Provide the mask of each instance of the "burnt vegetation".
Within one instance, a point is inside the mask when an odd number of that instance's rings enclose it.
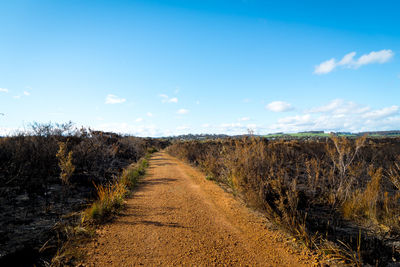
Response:
[[[68,247],[76,247],[70,236],[86,235],[87,229],[81,226],[83,221],[104,221],[123,205],[123,200],[145,172],[148,163],[145,154],[166,148],[169,153],[201,169],[206,175],[206,179],[215,181],[245,201],[248,205],[261,211],[278,227],[289,233],[307,247],[320,252],[324,257],[350,265],[368,264],[382,266],[395,265],[400,259],[400,137],[369,138],[365,136],[353,137],[285,138],[270,139],[258,137],[233,138],[213,136],[212,141],[204,137],[189,140],[185,138],[165,139],[138,138],[74,127],[72,123],[60,124],[40,124],[34,123],[29,131],[0,139],[0,265],[63,265],[76,255],[69,255]]]
[[[9,137],[0,137],[0,266],[9,264],[22,266],[34,263],[38,266],[46,264],[55,252],[59,242],[61,225],[66,225],[72,220],[79,220],[78,212],[87,208],[90,203],[99,198],[98,193],[98,188],[107,188],[116,183],[120,176],[127,176],[122,172],[129,166],[138,161],[149,152],[164,148],[168,145],[168,141],[157,139],[132,137],[92,130],[84,128],[78,129],[72,123],[58,124],[44,124],[34,123],[29,131],[17,133]],[[129,186],[128,182],[134,181],[131,177],[125,184]]]
[[[311,249],[319,251],[324,257],[346,264],[359,266],[365,264],[384,266],[397,263],[400,259],[400,190],[400,138],[367,138],[366,136],[354,138],[338,137],[333,135],[329,138],[299,139],[291,140],[279,139],[275,140],[253,137],[207,141],[178,141],[168,148],[169,153],[187,161],[205,172],[207,179],[216,181],[244,199],[246,203],[262,211],[278,226],[288,232],[303,244]]]

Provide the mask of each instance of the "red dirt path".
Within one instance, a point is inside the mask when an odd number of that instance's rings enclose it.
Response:
[[[279,241],[277,233],[267,229],[265,219],[248,209],[238,200],[211,181],[207,181],[202,174],[186,164],[170,156],[164,152],[155,154],[150,161],[148,173],[131,199],[127,200],[127,208],[122,215],[109,224],[99,229],[97,238],[87,246],[88,257],[84,265],[89,266],[131,266],[135,265],[154,266],[192,265],[201,266],[229,265],[250,266],[312,266],[312,261],[308,256],[293,252],[283,243]]]

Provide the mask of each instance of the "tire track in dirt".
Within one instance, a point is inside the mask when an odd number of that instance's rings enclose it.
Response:
[[[250,210],[228,193],[211,181],[207,181],[202,174],[188,165],[170,156],[164,152],[158,152],[151,158],[148,173],[141,183],[131,199],[127,200],[127,210],[110,224],[106,225],[97,231],[98,235],[86,248],[88,255],[85,266],[132,266],[136,265],[155,266],[192,265],[211,266],[215,265],[264,266],[308,266],[313,265],[309,257],[291,252],[283,243],[278,241],[276,233],[267,229],[265,219]]]

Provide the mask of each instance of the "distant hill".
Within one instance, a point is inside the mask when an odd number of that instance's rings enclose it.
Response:
[[[182,135],[166,137],[167,139],[172,140],[212,140],[226,138],[231,137],[231,136],[223,134],[185,134],[187,135]]]
[[[362,136],[366,134],[371,137],[387,137],[400,136],[400,130],[392,130],[390,131],[372,131],[355,133],[349,132],[337,132],[327,133],[323,131],[304,131],[296,133],[285,133],[281,132],[270,134],[264,135],[260,135],[260,137],[273,138],[287,138],[291,139],[302,138],[327,138],[330,134],[334,134],[340,136],[346,136],[353,137]],[[229,138],[241,138],[249,135],[245,134],[232,136],[224,134],[184,134],[186,135],[170,136],[165,138],[172,141],[175,140],[189,141],[190,140],[211,140]]]
[[[400,130],[392,130],[390,131],[378,131],[362,132],[361,132],[356,135],[362,135],[366,134],[372,136],[399,136],[400,134]]]

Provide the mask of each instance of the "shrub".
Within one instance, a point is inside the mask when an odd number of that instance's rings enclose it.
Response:
[[[64,184],[69,184],[69,180],[73,173],[75,169],[75,167],[72,163],[72,157],[73,153],[70,150],[67,154],[67,150],[66,143],[62,142],[59,142],[59,149],[56,155],[58,159],[59,163],[58,164],[60,168],[61,172],[60,173],[60,178]]]

